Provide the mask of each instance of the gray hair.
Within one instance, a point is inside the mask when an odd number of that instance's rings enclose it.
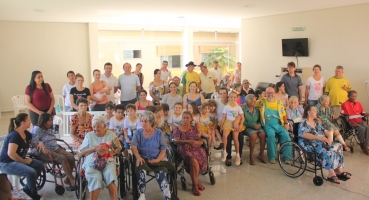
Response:
[[[92,126],[94,126],[99,123],[105,125],[103,126],[107,125],[105,123],[105,118],[101,115],[94,115],[93,119],[92,120]]]
[[[293,100],[299,101],[299,100],[297,96],[292,96],[289,98],[289,102],[291,102]]]
[[[145,111],[141,114],[140,119],[141,120],[148,120],[150,123],[153,128],[155,124],[155,117],[153,113],[154,112],[149,111]]]
[[[246,95],[246,96],[245,100],[248,105],[254,98],[256,98],[254,94],[250,94]]]
[[[326,100],[330,98],[328,95],[323,95],[319,98],[319,102],[322,103],[326,101]]]

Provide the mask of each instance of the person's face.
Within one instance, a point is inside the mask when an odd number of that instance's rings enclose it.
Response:
[[[279,88],[279,90],[283,91],[284,93],[285,91],[285,85],[283,83]]]
[[[241,86],[236,88],[235,87],[235,92],[236,90],[239,94],[242,90],[242,87]]]
[[[142,65],[137,65],[136,68],[138,71],[141,71],[142,67]]]
[[[215,106],[210,106],[210,112],[213,113],[215,112],[216,108]]]
[[[266,92],[264,90],[259,96],[260,98],[264,98],[266,96]]]
[[[349,101],[354,102],[356,101],[357,97],[357,93],[352,93],[349,97]]]
[[[176,93],[177,91],[177,86],[175,84],[171,84],[170,86],[170,90],[172,93]]]
[[[71,73],[68,73],[68,77],[67,75],[69,81],[71,82],[75,82],[75,74]]]
[[[193,108],[191,104],[188,104],[187,107],[187,111],[191,113],[192,115],[193,113]]]
[[[337,77],[341,77],[343,73],[343,70],[341,69],[336,69],[335,72],[335,76]]]
[[[203,114],[209,113],[209,107],[207,106],[203,107],[202,106],[202,110],[201,108]]]
[[[323,102],[322,103],[323,108],[324,107],[328,107],[330,104],[330,99],[328,98]]]
[[[313,71],[315,75],[319,75],[321,71],[319,68],[320,67],[315,67],[313,70]]]
[[[250,107],[255,107],[256,105],[256,98],[253,98],[247,105]]]
[[[310,111],[308,111],[309,116],[312,118],[316,118],[317,116],[317,111],[316,107],[311,107]]]
[[[157,111],[155,114],[157,118],[161,118],[164,114],[163,110],[159,110],[161,111]]]
[[[143,129],[147,129],[151,128],[151,124],[149,120],[145,119],[141,119],[141,125]]]
[[[243,83],[244,88],[247,88],[245,89],[249,88],[250,84],[249,82],[244,82],[246,83]]]
[[[240,70],[242,65],[240,64],[242,63],[237,63],[237,67],[239,71]]]
[[[105,74],[109,74],[108,75],[112,73],[112,65],[107,65],[105,67],[104,66]]]
[[[128,116],[133,118],[134,116],[135,118],[136,112],[134,109],[130,108],[126,110]]]
[[[141,92],[140,95],[140,100],[146,100],[147,94],[145,92]]]
[[[182,123],[185,124],[189,124],[192,120],[192,116],[187,114],[187,113],[183,115],[182,118]]]
[[[51,117],[47,122],[45,122],[44,126],[46,126],[44,127],[48,129],[51,128],[53,125],[53,118]]]
[[[131,72],[132,67],[131,66],[130,64],[126,63],[125,65],[124,63],[123,69],[125,73],[127,73]]]
[[[158,71],[157,72],[154,76],[156,78],[160,79],[161,75],[161,71],[160,70]]]
[[[169,112],[169,110],[165,110],[167,111],[163,111],[164,115],[164,116],[168,116]]]
[[[76,80],[78,86],[82,87],[84,82],[84,78],[80,77],[79,76]]]
[[[218,69],[218,63],[213,63],[213,65],[214,69]]]
[[[167,68],[168,64],[167,62],[163,62],[162,65],[163,68]]]
[[[122,119],[124,116],[124,110],[120,109],[118,109],[117,111],[116,109],[115,115],[118,119]]]
[[[81,112],[85,112],[87,110],[88,106],[86,103],[79,103],[78,106],[78,111]]]
[[[195,66],[194,65],[190,65],[187,67],[189,72],[192,72],[193,71]]]
[[[227,94],[226,90],[222,89],[223,90],[219,90],[219,97],[223,100],[227,99]]]
[[[206,73],[207,72],[207,68],[205,67],[200,67],[201,72]]]
[[[97,136],[101,136],[105,133],[106,129],[106,125],[102,123],[97,123],[93,126],[93,130]]]
[[[237,94],[236,94],[232,92],[229,97],[229,101],[232,103],[236,102],[237,98]]]
[[[174,110],[175,113],[178,114],[182,113],[182,109],[183,109],[181,105],[175,105]]]
[[[178,85],[180,84],[180,79],[178,78],[174,78],[173,81],[175,83]]]
[[[294,73],[296,68],[292,66],[288,66],[288,72],[290,73]]]
[[[197,87],[195,83],[191,83],[193,84],[190,84],[189,89],[190,92],[195,93],[196,93]]]
[[[289,102],[289,106],[293,109],[297,108],[298,104],[298,101],[296,100],[290,100]]]
[[[101,72],[97,71],[95,71],[93,75],[94,79],[96,80],[100,80]]]
[[[108,115],[112,115],[114,110],[115,109],[107,108],[105,110]]]
[[[275,92],[274,89],[270,88],[266,91],[266,96],[268,101],[274,101],[274,96]]]
[[[28,115],[26,119],[24,120],[26,121],[23,121],[21,125],[22,125],[27,129],[30,127],[31,123],[30,117]]]
[[[43,77],[42,73],[38,73],[38,75],[37,73],[34,79],[34,80],[36,84],[37,85],[41,85],[44,80]]]

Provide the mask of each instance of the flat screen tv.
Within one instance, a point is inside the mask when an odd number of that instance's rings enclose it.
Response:
[[[282,39],[282,50],[283,56],[306,57],[310,56],[309,55],[308,48],[308,38],[294,38],[292,39]]]

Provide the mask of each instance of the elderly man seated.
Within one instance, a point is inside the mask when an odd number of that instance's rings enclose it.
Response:
[[[353,90],[352,90],[348,92],[348,100],[342,104],[342,108],[341,113],[347,116],[348,116],[348,120],[350,124],[350,126],[354,127],[358,132],[358,140],[359,138],[361,148],[366,155],[369,155],[369,126],[365,123],[364,123],[362,118],[365,117],[363,116],[368,117],[369,113],[365,113],[361,103],[360,102],[356,100],[357,96],[357,92]]]
[[[280,145],[291,140],[287,131],[289,127],[287,120],[285,109],[282,101],[274,97],[275,92],[273,88],[269,87],[266,90],[266,98],[259,99],[257,103],[257,107],[260,112],[260,120],[266,133],[267,137],[267,151],[268,159],[271,164],[276,164],[276,137],[278,137]],[[290,164],[291,160],[291,151],[290,147],[288,148],[284,148],[282,151],[284,157],[282,159],[286,164]]]

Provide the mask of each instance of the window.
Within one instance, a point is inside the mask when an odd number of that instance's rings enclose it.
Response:
[[[125,59],[140,58],[141,58],[141,50],[123,50],[123,58]]]
[[[164,60],[168,61],[168,67],[171,68],[178,68],[180,69],[182,65],[181,64],[182,60],[182,56],[180,55],[173,55],[169,56],[161,56],[160,59],[161,61],[160,66]]]

